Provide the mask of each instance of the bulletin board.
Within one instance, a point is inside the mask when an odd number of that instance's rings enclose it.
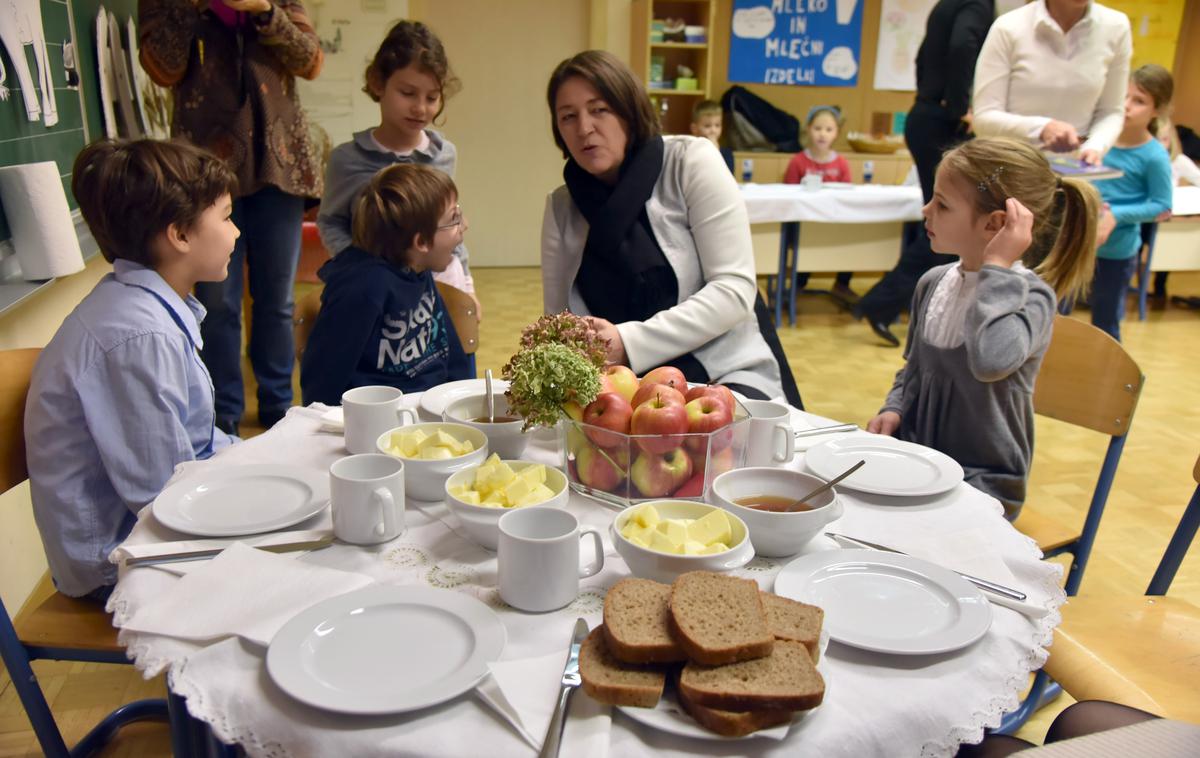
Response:
[[[729,42],[728,77],[730,81],[759,84],[856,87],[860,70],[863,9],[864,0],[734,0]]]

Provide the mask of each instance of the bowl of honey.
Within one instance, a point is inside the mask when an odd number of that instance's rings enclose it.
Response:
[[[750,467],[731,470],[715,478],[710,493],[710,502],[739,517],[747,525],[751,542],[757,555],[764,557],[783,557],[795,554],[828,525],[842,516],[843,506],[835,487],[804,502],[798,502],[798,498],[824,484],[825,480],[813,475],[777,467]]]
[[[529,441],[529,433],[522,431],[525,419],[511,409],[503,391],[495,391],[493,395],[494,409],[493,417],[488,416],[486,393],[478,393],[461,398],[447,406],[443,415],[445,421],[462,424],[483,432],[487,437],[489,451],[498,454],[502,460],[519,460]]]

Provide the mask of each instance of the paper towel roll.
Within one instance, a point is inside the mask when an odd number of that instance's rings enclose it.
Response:
[[[54,161],[0,167],[0,201],[12,233],[12,241],[24,279],[32,281],[49,279],[76,273],[84,268],[83,257],[58,169]]]

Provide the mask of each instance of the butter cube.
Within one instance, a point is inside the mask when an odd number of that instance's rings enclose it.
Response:
[[[649,549],[668,554],[681,554],[683,547],[682,541],[673,541],[665,534],[661,531],[656,529],[650,534]]]
[[[418,450],[420,457],[425,460],[443,460],[457,457],[455,453],[449,448],[442,446],[429,446]]]
[[[540,464],[535,464],[524,467],[517,475],[527,480],[531,485],[536,484],[544,484],[546,480],[546,474],[545,467]]]
[[[512,480],[503,489],[508,505],[514,505],[519,503],[532,492],[532,487],[525,479],[514,476]]]
[[[473,444],[470,440],[464,440],[459,443],[458,450],[458,455],[464,455],[468,453],[473,452],[475,448]]]
[[[481,499],[478,492],[469,490],[466,490],[459,494],[454,495],[463,502],[474,505],[481,505]]]
[[[701,543],[688,539],[683,546],[683,553],[686,555],[702,555],[707,546]]]
[[[721,542],[715,542],[703,548],[698,554],[703,555],[708,555],[720,553],[727,551],[730,547],[726,544]]]
[[[539,504],[547,501],[554,497],[554,492],[548,487],[540,483],[534,485],[528,495],[520,502],[515,504],[523,506]]]
[[[648,527],[653,527],[659,523],[661,519],[658,513],[654,507],[650,505],[642,505],[634,514],[632,520],[641,526]]]
[[[683,520],[675,519],[667,519],[660,522],[657,526],[657,530],[661,533],[674,545],[681,547],[689,538],[687,525]]]
[[[695,541],[703,545],[708,545],[718,542],[728,544],[731,540],[731,528],[728,518],[723,510],[713,510],[703,517],[692,522],[686,529],[687,538]]]
[[[507,507],[507,502],[502,490],[495,490],[482,499],[481,505],[486,505],[500,507]]]

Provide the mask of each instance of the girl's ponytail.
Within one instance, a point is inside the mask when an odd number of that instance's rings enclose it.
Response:
[[[1073,299],[1085,293],[1093,274],[1096,243],[1096,226],[1100,204],[1099,194],[1089,182],[1073,178],[1058,179],[1059,186],[1055,193],[1061,197],[1061,222],[1050,252],[1035,270],[1054,289],[1058,300]]]

